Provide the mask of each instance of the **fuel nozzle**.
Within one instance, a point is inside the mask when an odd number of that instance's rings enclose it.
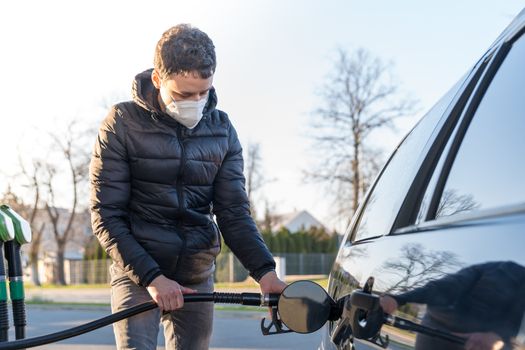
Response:
[[[459,344],[465,344],[465,338],[460,337],[447,331],[428,327],[398,316],[385,314],[380,304],[380,296],[364,290],[356,290],[350,295],[346,297],[341,322],[346,322],[351,328],[352,335],[356,338],[365,339],[384,347],[388,347],[388,334],[383,338],[380,333],[382,325],[386,324],[396,328],[415,332],[446,340]]]
[[[299,333],[311,333],[316,331],[322,327],[328,320],[334,320],[340,318],[341,308],[327,293],[322,287],[313,282],[304,280],[292,283],[285,288],[279,297],[276,305],[271,308],[271,321],[266,325],[264,317],[261,323],[261,330],[264,335],[270,335],[290,332],[291,331]]]

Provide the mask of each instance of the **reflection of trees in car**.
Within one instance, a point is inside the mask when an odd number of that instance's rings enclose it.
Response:
[[[351,292],[354,288],[359,288],[359,280],[364,276],[355,276],[350,273],[357,270],[354,265],[356,260],[361,261],[369,256],[368,247],[364,245],[354,245],[346,244],[342,250],[341,255],[342,266],[344,271],[343,284],[350,284],[353,288],[347,292]]]
[[[384,293],[394,293],[405,292],[424,285],[433,280],[439,278],[448,273],[458,268],[461,264],[458,260],[456,254],[446,251],[439,251],[427,250],[420,244],[406,244],[401,249],[401,256],[398,260],[386,261],[382,266],[382,273],[376,275],[384,276],[385,275],[390,275],[396,276],[390,280],[384,289]],[[383,280],[383,283],[388,282]]]
[[[419,288],[401,294],[391,295],[400,306],[409,303],[427,304],[427,311],[421,323],[431,327],[450,332],[469,334],[468,338],[502,340],[505,344],[505,348],[510,348],[514,337],[518,334],[525,309],[525,268],[513,262],[490,262],[465,268],[456,273],[431,281]],[[416,349],[455,349],[459,347],[446,341],[419,334],[416,343]]]
[[[456,189],[448,189],[444,191],[437,209],[436,213],[436,217],[440,217],[453,215],[458,213],[471,211],[479,208],[480,204],[475,201],[473,195],[469,194],[458,194]]]
[[[354,290],[354,289],[359,288],[359,281],[346,270],[340,267],[339,263],[335,262],[333,267],[339,268],[332,274],[331,279],[331,283],[335,285],[336,284],[342,288],[344,288],[347,294]]]
[[[344,259],[345,262],[351,261],[357,258],[359,258],[359,259],[368,257],[368,250],[366,246],[360,245],[353,245],[349,243],[347,243],[341,248],[340,259]]]
[[[333,286],[338,286],[337,288],[341,296],[342,295],[349,294],[355,289],[359,288],[359,280],[349,272],[355,270],[352,266],[354,259],[362,259],[368,257],[368,248],[365,246],[346,244],[342,247],[337,260],[334,264],[333,271],[331,277],[331,282]]]

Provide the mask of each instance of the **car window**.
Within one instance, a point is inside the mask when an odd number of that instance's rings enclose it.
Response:
[[[522,65],[525,60],[525,39],[522,35],[514,44],[489,85],[469,125],[450,171],[435,214],[436,218],[478,210],[525,203],[525,165],[523,153],[525,149],[525,95],[525,70]]]
[[[418,169],[423,156],[422,151],[425,147],[438,123],[467,76],[467,74],[457,82],[419,122],[402,142],[394,152],[371,192],[368,198],[352,240],[360,240],[389,233],[390,229],[407,191]]]

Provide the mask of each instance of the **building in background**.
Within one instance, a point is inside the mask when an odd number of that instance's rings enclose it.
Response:
[[[272,218],[272,231],[276,232],[284,228],[286,228],[290,233],[294,233],[303,230],[307,231],[315,227],[329,232],[324,225],[306,210],[300,211],[293,211],[295,212],[279,215],[277,215]]]

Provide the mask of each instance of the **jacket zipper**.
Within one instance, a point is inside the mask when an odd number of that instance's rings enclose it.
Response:
[[[181,127],[179,124],[177,127],[177,136],[178,142],[181,148],[181,157],[178,175],[176,185],[179,204],[179,211],[178,215],[180,220],[182,220],[184,209],[184,199],[183,184],[182,182],[184,173],[184,169],[186,161],[185,154],[184,143],[182,137],[182,132]]]
[[[176,129],[178,142],[181,148],[181,157],[179,169],[176,186],[179,204],[179,208],[178,219],[176,224],[179,228],[179,232],[183,241],[180,253],[180,256],[183,256],[186,250],[187,243],[186,234],[183,227],[183,223],[184,203],[184,198],[183,185],[182,181],[184,173],[184,169],[186,161],[185,153],[184,144],[182,136],[182,128],[179,124]]]

